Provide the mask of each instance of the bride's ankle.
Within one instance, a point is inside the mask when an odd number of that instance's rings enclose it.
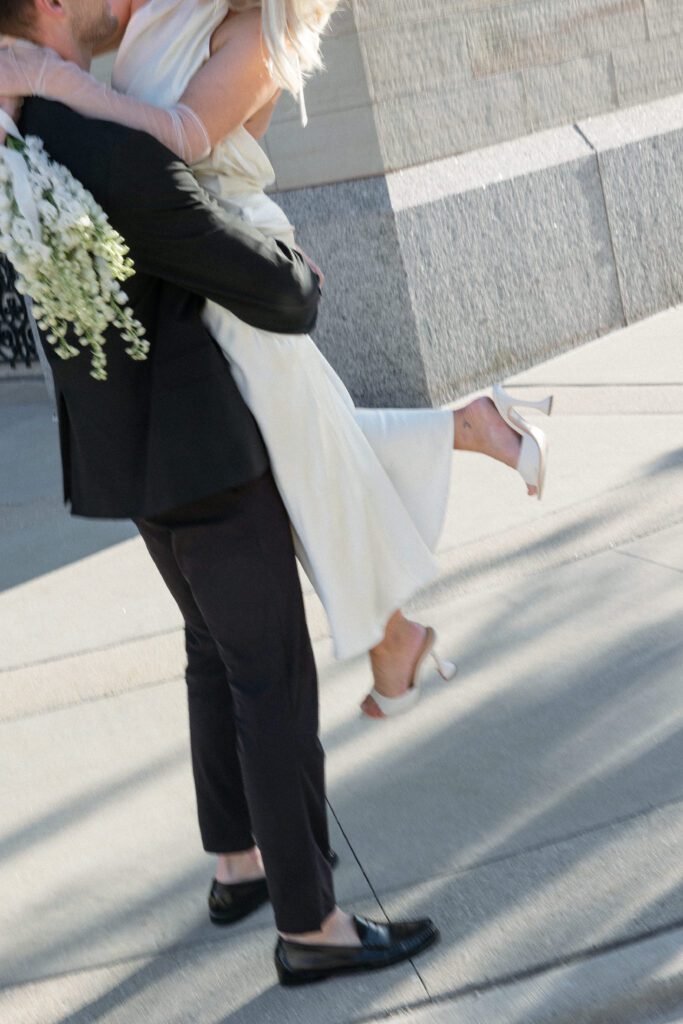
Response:
[[[402,650],[408,645],[413,645],[424,640],[425,627],[418,623],[407,619],[399,612],[392,616],[388,623],[383,640],[369,651],[371,658],[380,660],[385,657],[390,657]]]
[[[487,421],[495,410],[493,402],[488,397],[481,397],[470,402],[467,406],[454,411],[454,449],[459,450],[481,453],[485,448],[487,440]]]

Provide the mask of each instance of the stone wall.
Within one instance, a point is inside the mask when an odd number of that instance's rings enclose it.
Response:
[[[328,71],[312,79],[306,92],[310,123],[302,129],[295,101],[284,97],[264,142],[277,174],[275,189],[301,240],[328,275],[316,340],[361,404],[406,406],[442,403],[683,299],[679,252],[683,226],[683,95],[671,96],[683,88],[683,0],[351,0],[336,16],[323,48]]]
[[[465,152],[683,90],[683,0],[347,0],[334,19],[323,47],[326,69],[309,83],[306,96],[311,121],[306,129],[301,128],[297,104],[288,96],[282,99],[264,143],[277,172],[277,191],[371,176]],[[113,59],[107,56],[95,63],[96,72],[106,81]]]
[[[600,113],[668,95],[683,89],[683,0],[350,0],[350,6],[335,17],[332,34],[324,44],[327,73],[312,80],[307,91],[312,120],[305,132],[298,124],[295,104],[284,101],[266,141],[278,175],[278,187],[286,189],[377,174],[457,154]]]
[[[683,192],[680,182],[683,159],[683,94],[644,105],[378,177],[285,192],[278,198],[299,229],[299,240],[327,272],[325,296],[315,340],[343,378],[359,404],[408,406],[444,403],[499,380],[610,331],[683,302],[683,270],[679,245],[683,232]]]

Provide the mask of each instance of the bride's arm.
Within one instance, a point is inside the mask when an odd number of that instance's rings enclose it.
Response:
[[[62,102],[84,116],[113,121],[148,133],[190,164],[204,157],[217,142],[250,119],[273,98],[278,89],[268,71],[260,25],[260,11],[253,9],[228,18],[215,35],[215,52],[190,82],[178,105],[165,109],[116,92],[73,64],[62,60],[55,53],[22,41],[0,53],[0,96],[37,95]]]
[[[261,31],[261,13],[259,9],[250,9],[235,15],[230,15],[215,32],[212,41],[212,56],[198,71],[190,81],[180,101],[192,109],[202,121],[213,145],[238,127],[257,120],[256,116],[270,106],[280,91],[269,71],[267,54]]]

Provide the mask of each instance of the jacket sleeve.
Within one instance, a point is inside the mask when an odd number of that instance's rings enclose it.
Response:
[[[299,253],[280,242],[263,235],[236,214],[227,213],[198,184],[186,164],[147,134],[126,130],[114,149],[106,212],[132,249],[137,270],[163,279],[222,305],[247,323],[264,330],[281,333],[308,333],[315,325],[320,294],[318,282]]]
[[[160,278],[221,305],[252,326],[276,333],[308,333],[315,324],[320,294],[318,282],[298,252],[260,233],[237,215],[227,213],[199,185],[186,165],[150,135],[111,123],[85,118],[59,103],[33,98],[25,103],[22,122],[25,133],[41,136],[50,155],[69,169],[95,197],[130,247],[137,271]]]

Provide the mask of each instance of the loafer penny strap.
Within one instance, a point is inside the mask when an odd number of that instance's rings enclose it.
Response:
[[[392,940],[388,926],[381,923],[375,922],[358,915],[354,915],[354,923],[360,940],[364,948],[382,950],[391,945]]]

